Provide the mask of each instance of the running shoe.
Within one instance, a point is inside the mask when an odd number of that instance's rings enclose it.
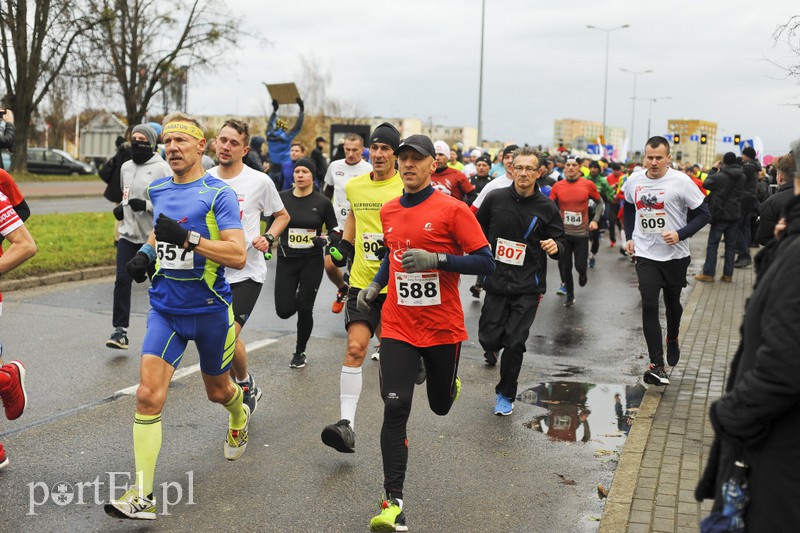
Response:
[[[584,275],[579,275],[579,280],[578,278],[579,285],[580,287],[584,287],[588,282],[588,277],[585,273]]]
[[[371,355],[371,360],[375,361],[379,361],[380,357],[380,344],[379,344],[375,346],[375,350]]]
[[[4,469],[9,463],[9,461],[5,453],[2,443],[0,443],[0,470]]]
[[[589,268],[594,268],[596,264],[596,259],[594,255],[591,255],[588,261],[588,264]]]
[[[332,312],[338,314],[343,310],[349,289],[349,285],[345,284],[338,291],[335,300],[332,305]]]
[[[380,505],[381,513],[370,520],[370,530],[373,532],[406,532],[408,529],[405,516],[396,499],[389,498],[382,501]]]
[[[510,416],[513,412],[513,403],[510,398],[506,397],[502,394],[498,393],[496,397],[496,403],[494,409],[494,414],[504,416]]]
[[[487,365],[490,366],[496,366],[498,359],[498,352],[494,351],[485,351],[483,355]]]
[[[420,357],[417,375],[415,381],[416,385],[421,385],[426,379],[426,369],[425,365],[424,360]]]
[[[611,241],[610,243],[610,247],[612,248],[616,246],[616,241]]]
[[[570,307],[574,306],[575,302],[575,298],[574,294],[568,294],[565,301],[563,305],[566,307]]]
[[[679,363],[681,355],[678,338],[672,339],[666,339],[667,357],[667,364],[671,367],[675,367]]]
[[[343,419],[334,424],[329,425],[324,428],[321,435],[322,442],[326,445],[333,448],[342,453],[354,453],[355,439],[355,435],[349,420]]]
[[[670,382],[663,366],[656,366],[651,364],[644,374],[643,378],[645,382],[652,385],[661,386],[669,385]]]
[[[237,384],[241,386],[243,393],[243,403],[247,404],[252,415],[257,409],[258,402],[261,398],[263,392],[255,385],[253,377],[249,373],[248,380],[244,382],[237,382]]]
[[[229,427],[224,447],[224,454],[225,458],[232,461],[238,459],[244,452],[247,446],[248,438],[248,428],[251,414],[248,404],[242,404],[245,411],[246,419],[244,427],[240,429],[234,429]]]
[[[124,328],[116,328],[109,339],[106,343],[106,347],[116,349],[123,349],[127,350],[129,344],[126,331]]]
[[[118,518],[124,518],[148,520],[156,520],[156,502],[155,498],[151,499],[142,495],[140,489],[134,485],[118,500],[112,500],[104,505],[104,511],[110,516]]]
[[[476,284],[471,286],[470,286],[469,290],[474,298],[479,299],[482,291],[482,288]]]
[[[561,283],[560,287],[556,292],[557,295],[565,295],[568,293],[567,292],[565,284]]]
[[[455,403],[459,398],[461,393],[462,387],[462,383],[459,376],[457,376],[455,381],[456,389],[456,394],[454,398],[453,403]]]
[[[10,380],[7,386],[0,390],[0,399],[4,407],[6,417],[10,420],[15,420],[21,416],[27,404],[27,394],[25,388],[25,381],[26,371],[21,362],[16,360],[0,367],[0,372],[4,372],[10,376]]]
[[[306,356],[304,352],[300,353],[293,354],[293,357],[290,363],[290,368],[302,368],[306,366]]]

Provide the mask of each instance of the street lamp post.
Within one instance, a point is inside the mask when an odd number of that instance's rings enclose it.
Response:
[[[663,96],[659,97],[653,97],[645,98],[649,100],[648,119],[648,131],[647,135],[648,139],[650,138],[651,124],[651,120],[652,104],[660,100],[668,100],[672,98],[669,96]]]
[[[630,27],[629,23],[624,25],[612,28],[604,28],[591,25],[585,26],[589,29],[597,29],[606,33],[606,44],[605,67],[604,100],[603,98],[603,126],[602,130],[603,134],[603,142],[606,143],[606,120],[607,98],[608,73],[609,51],[609,47],[610,33],[616,30]]]
[[[652,73],[653,71],[648,69],[643,71],[634,71],[623,68],[619,70],[633,75],[633,81],[632,114],[630,136],[630,143],[631,149],[634,145],[634,134],[635,118],[636,96],[637,79],[638,75]]]
[[[484,37],[485,15],[485,0],[482,0],[481,25],[480,63],[479,76],[479,91],[478,114],[478,127],[477,136],[478,148],[482,149],[482,102],[483,73],[484,55]]]

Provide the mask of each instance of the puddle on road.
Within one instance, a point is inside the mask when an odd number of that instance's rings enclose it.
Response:
[[[529,428],[545,434],[554,441],[577,442],[589,443],[598,455],[610,455],[616,448],[624,443],[632,425],[646,389],[643,385],[596,384],[577,382],[556,381],[540,384],[522,391],[516,398],[520,401],[547,409],[548,413],[537,416],[524,425]]]

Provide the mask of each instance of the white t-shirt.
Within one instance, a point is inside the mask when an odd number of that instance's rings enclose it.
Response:
[[[226,279],[230,284],[250,279],[263,284],[266,280],[267,268],[263,253],[253,247],[252,241],[261,234],[260,229],[261,214],[268,216],[285,208],[272,179],[266,173],[258,172],[245,164],[240,174],[234,178],[226,179],[220,178],[217,166],[208,170],[209,174],[222,180],[234,190],[238,197],[240,217],[243,226],[247,257],[246,265],[243,269],[239,270],[226,267],[225,272]]]
[[[461,171],[466,175],[467,178],[471,178],[477,174],[477,172],[476,165],[471,162],[468,162]]]
[[[667,261],[690,256],[689,242],[683,240],[674,245],[669,245],[664,242],[661,235],[664,230],[678,230],[687,225],[687,210],[694,210],[704,202],[704,196],[695,183],[685,173],[669,168],[665,175],[657,179],[650,179],[644,170],[636,172],[627,179],[623,186],[625,201],[636,206],[635,228],[632,235],[637,256],[659,261]]]
[[[503,174],[489,182],[481,191],[472,205],[476,209],[480,208],[481,205],[488,193],[494,190],[511,186],[513,183],[513,179],[508,178],[506,174]]]
[[[348,214],[350,210],[350,205],[345,192],[345,184],[352,178],[366,174],[372,171],[372,165],[364,160],[360,160],[357,164],[353,165],[348,164],[344,159],[333,161],[328,167],[324,181],[327,186],[333,187],[334,191],[332,200],[339,228],[343,229]]]

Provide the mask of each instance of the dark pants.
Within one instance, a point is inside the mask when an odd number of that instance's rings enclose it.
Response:
[[[562,282],[565,284],[567,294],[574,295],[574,282],[572,273],[573,263],[573,255],[575,269],[580,276],[586,276],[588,265],[588,237],[579,237],[567,235],[565,239],[565,252],[559,256],[559,268]]]
[[[599,250],[600,234],[600,229],[591,231],[589,236],[591,244],[590,253],[593,255],[597,254]]]
[[[749,248],[751,236],[750,227],[750,214],[742,215],[742,216],[737,224],[738,228],[738,236],[737,245],[738,258],[745,258],[750,259],[751,257]]]
[[[113,293],[113,304],[112,325],[116,328],[120,327],[125,328],[129,327],[129,322],[131,302],[131,293],[132,279],[129,275],[126,268],[127,263],[133,258],[141,247],[143,243],[133,243],[120,237],[117,245],[116,264],[116,276]]]
[[[319,254],[293,258],[279,257],[277,262],[274,294],[276,313],[281,319],[286,319],[298,313],[296,350],[298,354],[304,352],[313,329],[313,308],[322,277],[324,266],[323,255]]]
[[[423,360],[427,373],[426,383],[428,402],[432,411],[441,417],[448,413],[455,399],[456,393],[456,380],[460,355],[461,343],[443,345],[421,348],[394,339],[382,338],[381,343],[380,372],[380,389],[384,404],[384,416],[380,439],[384,476],[384,488],[387,495],[396,498],[402,498],[408,455],[407,423],[410,413],[420,358]]]
[[[620,222],[617,216],[619,209],[619,205],[610,202],[606,204],[606,217],[608,221],[609,238],[612,243],[616,243],[616,229],[619,228],[621,232],[621,227]]]
[[[737,248],[739,244],[739,224],[736,220],[727,222],[717,222],[711,224],[708,238],[705,263],[704,262],[703,273],[710,276],[715,276],[716,270],[718,250],[721,238],[724,234],[725,253],[723,271],[723,275],[732,276],[734,271],[734,259]]]
[[[681,289],[686,286],[686,272],[691,261],[690,257],[666,261],[657,261],[636,257],[636,268],[642,302],[642,314],[643,330],[648,350],[650,362],[657,366],[664,366],[662,331],[659,318],[659,293],[663,290],[668,339],[677,339],[679,335],[679,327],[683,309],[680,301]]]
[[[479,321],[479,342],[485,351],[499,351],[503,348],[500,370],[500,381],[494,391],[512,400],[516,398],[518,380],[526,347],[526,342],[538,308],[541,294],[523,294],[512,296],[495,295],[487,292],[485,298]]]

